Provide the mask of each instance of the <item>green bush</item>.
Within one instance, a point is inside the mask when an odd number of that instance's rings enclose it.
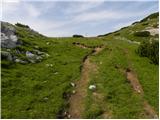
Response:
[[[142,37],[146,37],[150,36],[150,32],[146,31],[139,31],[141,32],[136,32],[135,31],[134,36]]]
[[[28,28],[30,27],[28,25],[24,25],[20,23],[16,23],[15,25],[19,27]]]
[[[159,64],[159,41],[153,41],[151,42],[147,41],[143,41],[140,45],[138,49],[138,51],[137,51],[140,56],[147,57],[155,64]]]
[[[148,19],[152,19],[160,17],[159,16],[159,12],[155,12],[157,13],[154,13],[150,15],[139,22],[144,22],[148,20]]]
[[[73,35],[73,37],[80,38],[84,37],[81,35]]]

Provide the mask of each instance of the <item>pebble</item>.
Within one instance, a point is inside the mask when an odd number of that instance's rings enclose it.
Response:
[[[69,84],[73,87],[77,86],[76,85],[76,84],[72,82]]]
[[[90,85],[89,88],[90,90],[95,91],[96,89],[96,85]]]
[[[73,89],[72,94],[75,94],[77,92],[74,90]]]

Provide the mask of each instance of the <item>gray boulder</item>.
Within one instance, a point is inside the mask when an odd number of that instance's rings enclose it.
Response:
[[[4,59],[9,60],[7,61],[12,61],[13,60],[12,56],[9,52],[3,51],[1,51],[1,58]]]
[[[14,26],[13,25],[6,22],[1,22],[1,47],[4,48],[15,48],[17,46],[22,44],[22,43],[18,41],[18,39],[16,35],[16,31]]]
[[[16,64],[17,63],[26,64],[29,62],[21,60],[17,58],[18,59],[15,59]]]

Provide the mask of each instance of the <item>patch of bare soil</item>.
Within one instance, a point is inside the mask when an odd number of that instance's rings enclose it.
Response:
[[[76,87],[75,89],[76,93],[70,97],[69,102],[69,108],[68,112],[69,118],[73,118],[73,119],[77,118],[78,119],[82,118],[82,114],[83,114],[85,109],[84,102],[86,101],[84,101],[87,94],[88,85],[89,79],[89,75],[91,71],[96,72],[96,65],[90,62],[89,55],[100,53],[99,52],[103,49],[101,48],[102,49],[96,48],[92,51],[92,54],[87,55],[83,61],[83,65],[81,73],[81,78],[80,80],[76,82]],[[76,45],[77,46],[83,48],[87,48],[87,47],[80,44]]]
[[[69,113],[71,116],[71,118],[82,118],[82,116],[81,116],[84,110],[84,100],[86,96],[87,91],[87,87],[89,80],[89,72],[93,67],[89,60],[89,58],[88,58],[84,61],[82,71],[81,78],[78,82],[77,80],[75,91],[76,89],[76,94],[71,96],[69,100],[70,105],[69,109]]]
[[[144,109],[146,113],[146,116],[147,114],[148,118],[153,118],[151,119],[155,118],[153,119],[158,119],[158,116],[156,112],[152,107],[147,101],[144,101]]]
[[[130,83],[135,92],[139,94],[143,97],[144,93],[143,89],[140,83],[136,74],[133,70],[129,69],[132,67],[128,68],[127,68],[125,72],[123,69],[120,69],[121,72],[126,73],[126,77],[127,79]],[[158,116],[156,112],[150,104],[144,99],[143,106],[144,104],[144,109],[146,114],[145,115],[149,118],[158,118]],[[126,55],[130,65],[132,65],[131,61],[128,54],[128,49],[124,49],[124,54]]]
[[[144,91],[143,93],[143,89],[141,85],[142,84],[140,84],[136,74],[130,69],[127,69],[126,71],[126,75],[127,79],[130,83],[134,90],[136,92],[142,96],[143,98]],[[146,113],[146,116],[149,118],[158,118],[158,116],[156,112],[150,104],[149,104],[145,99],[143,103],[144,105],[144,109]]]
[[[140,85],[138,78],[137,80],[137,75],[132,71],[128,68],[126,71],[126,75],[127,79],[130,83],[135,91],[140,94],[143,95],[143,90],[141,84]]]

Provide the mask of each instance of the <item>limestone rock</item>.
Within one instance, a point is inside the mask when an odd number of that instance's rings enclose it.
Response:
[[[89,88],[90,90],[95,91],[96,89],[96,85],[90,85]]]
[[[15,33],[16,33],[16,31],[13,25],[10,24],[6,22],[1,22],[1,47],[4,48],[15,48],[17,46],[22,44],[22,42],[18,41],[18,39]]]

